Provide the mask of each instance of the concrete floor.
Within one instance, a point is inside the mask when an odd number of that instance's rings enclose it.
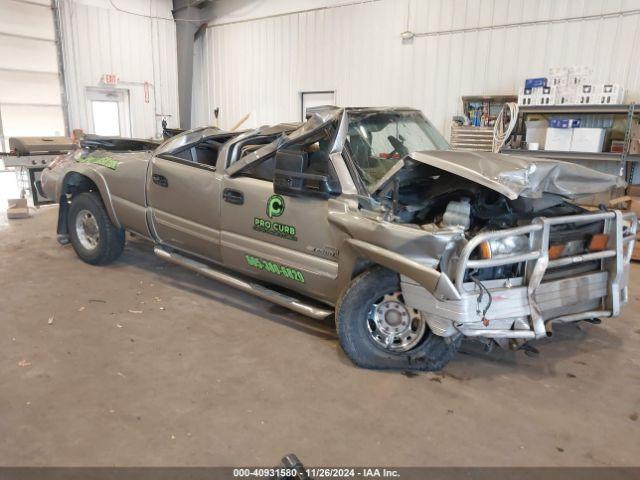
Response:
[[[586,324],[558,327],[552,341],[540,342],[541,357],[533,359],[520,352],[499,351],[488,354],[469,344],[443,372],[413,376],[356,369],[342,353],[332,328],[155,259],[148,244],[131,241],[120,260],[108,267],[92,267],[78,260],[71,247],[60,247],[55,240],[56,207],[39,210],[29,219],[0,223],[0,269],[2,281],[0,323],[0,465],[275,465],[284,453],[295,452],[307,465],[640,465],[640,319],[637,286],[623,316],[596,326]],[[632,273],[634,285],[638,285],[640,270],[635,264]]]

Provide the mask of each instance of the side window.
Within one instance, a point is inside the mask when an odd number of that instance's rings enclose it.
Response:
[[[274,154],[258,162],[245,170],[240,175],[245,176],[252,178],[254,178],[271,182],[273,179],[275,168],[275,154]]]
[[[209,169],[215,169],[217,160],[218,152],[220,146],[217,142],[211,141],[204,141],[199,144],[171,153],[166,153],[159,155],[166,159],[180,162],[189,165],[196,165],[205,167]]]
[[[276,155],[276,173],[274,177],[274,189],[275,193],[292,194],[318,195],[327,198],[340,192],[340,185],[329,156],[333,129],[325,128],[319,132],[315,131],[296,143],[290,144],[279,150]]]
[[[287,146],[285,150],[292,151],[301,151],[307,153],[307,161],[303,173],[319,175],[332,175],[331,163],[329,158],[330,144],[330,139],[329,132],[322,131],[318,134],[299,143]],[[271,182],[273,180],[275,169],[275,153],[242,171],[241,175]],[[253,151],[253,145],[248,145],[243,148],[241,157]],[[261,147],[261,144],[255,148]]]
[[[202,165],[206,165],[215,168],[217,160],[219,145],[215,142],[203,142],[192,149],[192,157],[194,162]]]
[[[232,147],[230,155],[229,166],[231,166],[244,159],[246,161],[247,157],[257,152],[271,143],[275,140],[275,136],[264,136],[260,137],[252,137],[242,140]],[[261,154],[257,153],[257,158],[259,158]]]
[[[193,149],[189,148],[172,154],[166,154],[167,158],[172,156],[186,161],[193,162],[192,150]]]
[[[300,142],[286,147],[286,151],[301,152],[306,153],[307,161],[303,168],[302,173],[306,173],[318,175],[332,175],[331,164],[329,156],[331,135],[329,131],[323,130],[315,135]]]
[[[311,136],[307,135],[298,142],[286,145],[282,151],[304,154],[305,160],[300,173],[310,174],[304,181],[307,186],[314,188],[311,184],[323,181],[322,179],[313,177],[314,174],[319,177],[328,175],[335,180],[336,176],[329,158],[329,154],[331,147],[332,129],[326,128],[312,134]],[[239,175],[273,183],[276,166],[276,158],[277,150],[251,164],[245,169],[240,171]],[[243,145],[237,160],[239,160],[264,146],[263,144],[257,145],[250,143]]]

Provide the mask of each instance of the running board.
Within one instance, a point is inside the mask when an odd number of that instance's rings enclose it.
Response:
[[[317,307],[304,302],[298,299],[267,288],[257,283],[249,282],[214,269],[203,263],[196,261],[174,252],[169,252],[159,247],[155,247],[154,252],[157,256],[171,263],[181,266],[228,285],[299,313],[317,319],[324,319],[333,313],[333,311]]]

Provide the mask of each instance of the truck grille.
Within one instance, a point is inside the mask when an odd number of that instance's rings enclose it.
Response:
[[[549,248],[551,249],[555,246],[562,246],[562,252],[559,256],[559,258],[576,256],[585,254],[589,252],[589,244],[594,235],[603,233],[605,226],[604,221],[599,221],[582,224],[570,223],[554,225],[551,226],[549,234]],[[601,266],[601,260],[594,261],[548,268],[543,278],[546,280],[560,278],[564,276],[575,275],[587,272],[600,270]]]
[[[608,269],[620,270],[620,264],[629,262],[637,228],[637,217],[632,213],[610,211],[548,218],[535,218],[531,224],[508,229],[481,233],[470,239],[462,251],[455,272],[455,285],[461,293],[465,292],[465,282],[469,281],[469,271],[478,271],[495,275],[494,279],[516,270],[521,274],[523,265],[528,269],[536,267],[538,270],[537,283],[549,276],[564,276],[574,274],[576,267],[586,272],[598,269],[602,261],[607,259]],[[471,258],[482,243],[496,239],[527,235],[532,240],[529,250],[512,254],[505,254],[490,258]],[[604,234],[610,237],[600,239],[604,242],[600,247],[588,250],[589,243],[595,234]],[[563,250],[557,255],[550,254],[554,245],[571,243],[571,247],[566,254]],[[547,256],[549,261],[539,261]]]

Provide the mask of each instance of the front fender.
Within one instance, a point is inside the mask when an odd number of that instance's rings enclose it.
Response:
[[[461,296],[447,275],[415,261],[410,258],[381,247],[356,239],[350,238],[345,241],[340,253],[340,263],[339,284],[344,287],[350,280],[354,268],[359,258],[363,258],[406,276],[414,280],[438,298],[450,300],[460,300]]]

